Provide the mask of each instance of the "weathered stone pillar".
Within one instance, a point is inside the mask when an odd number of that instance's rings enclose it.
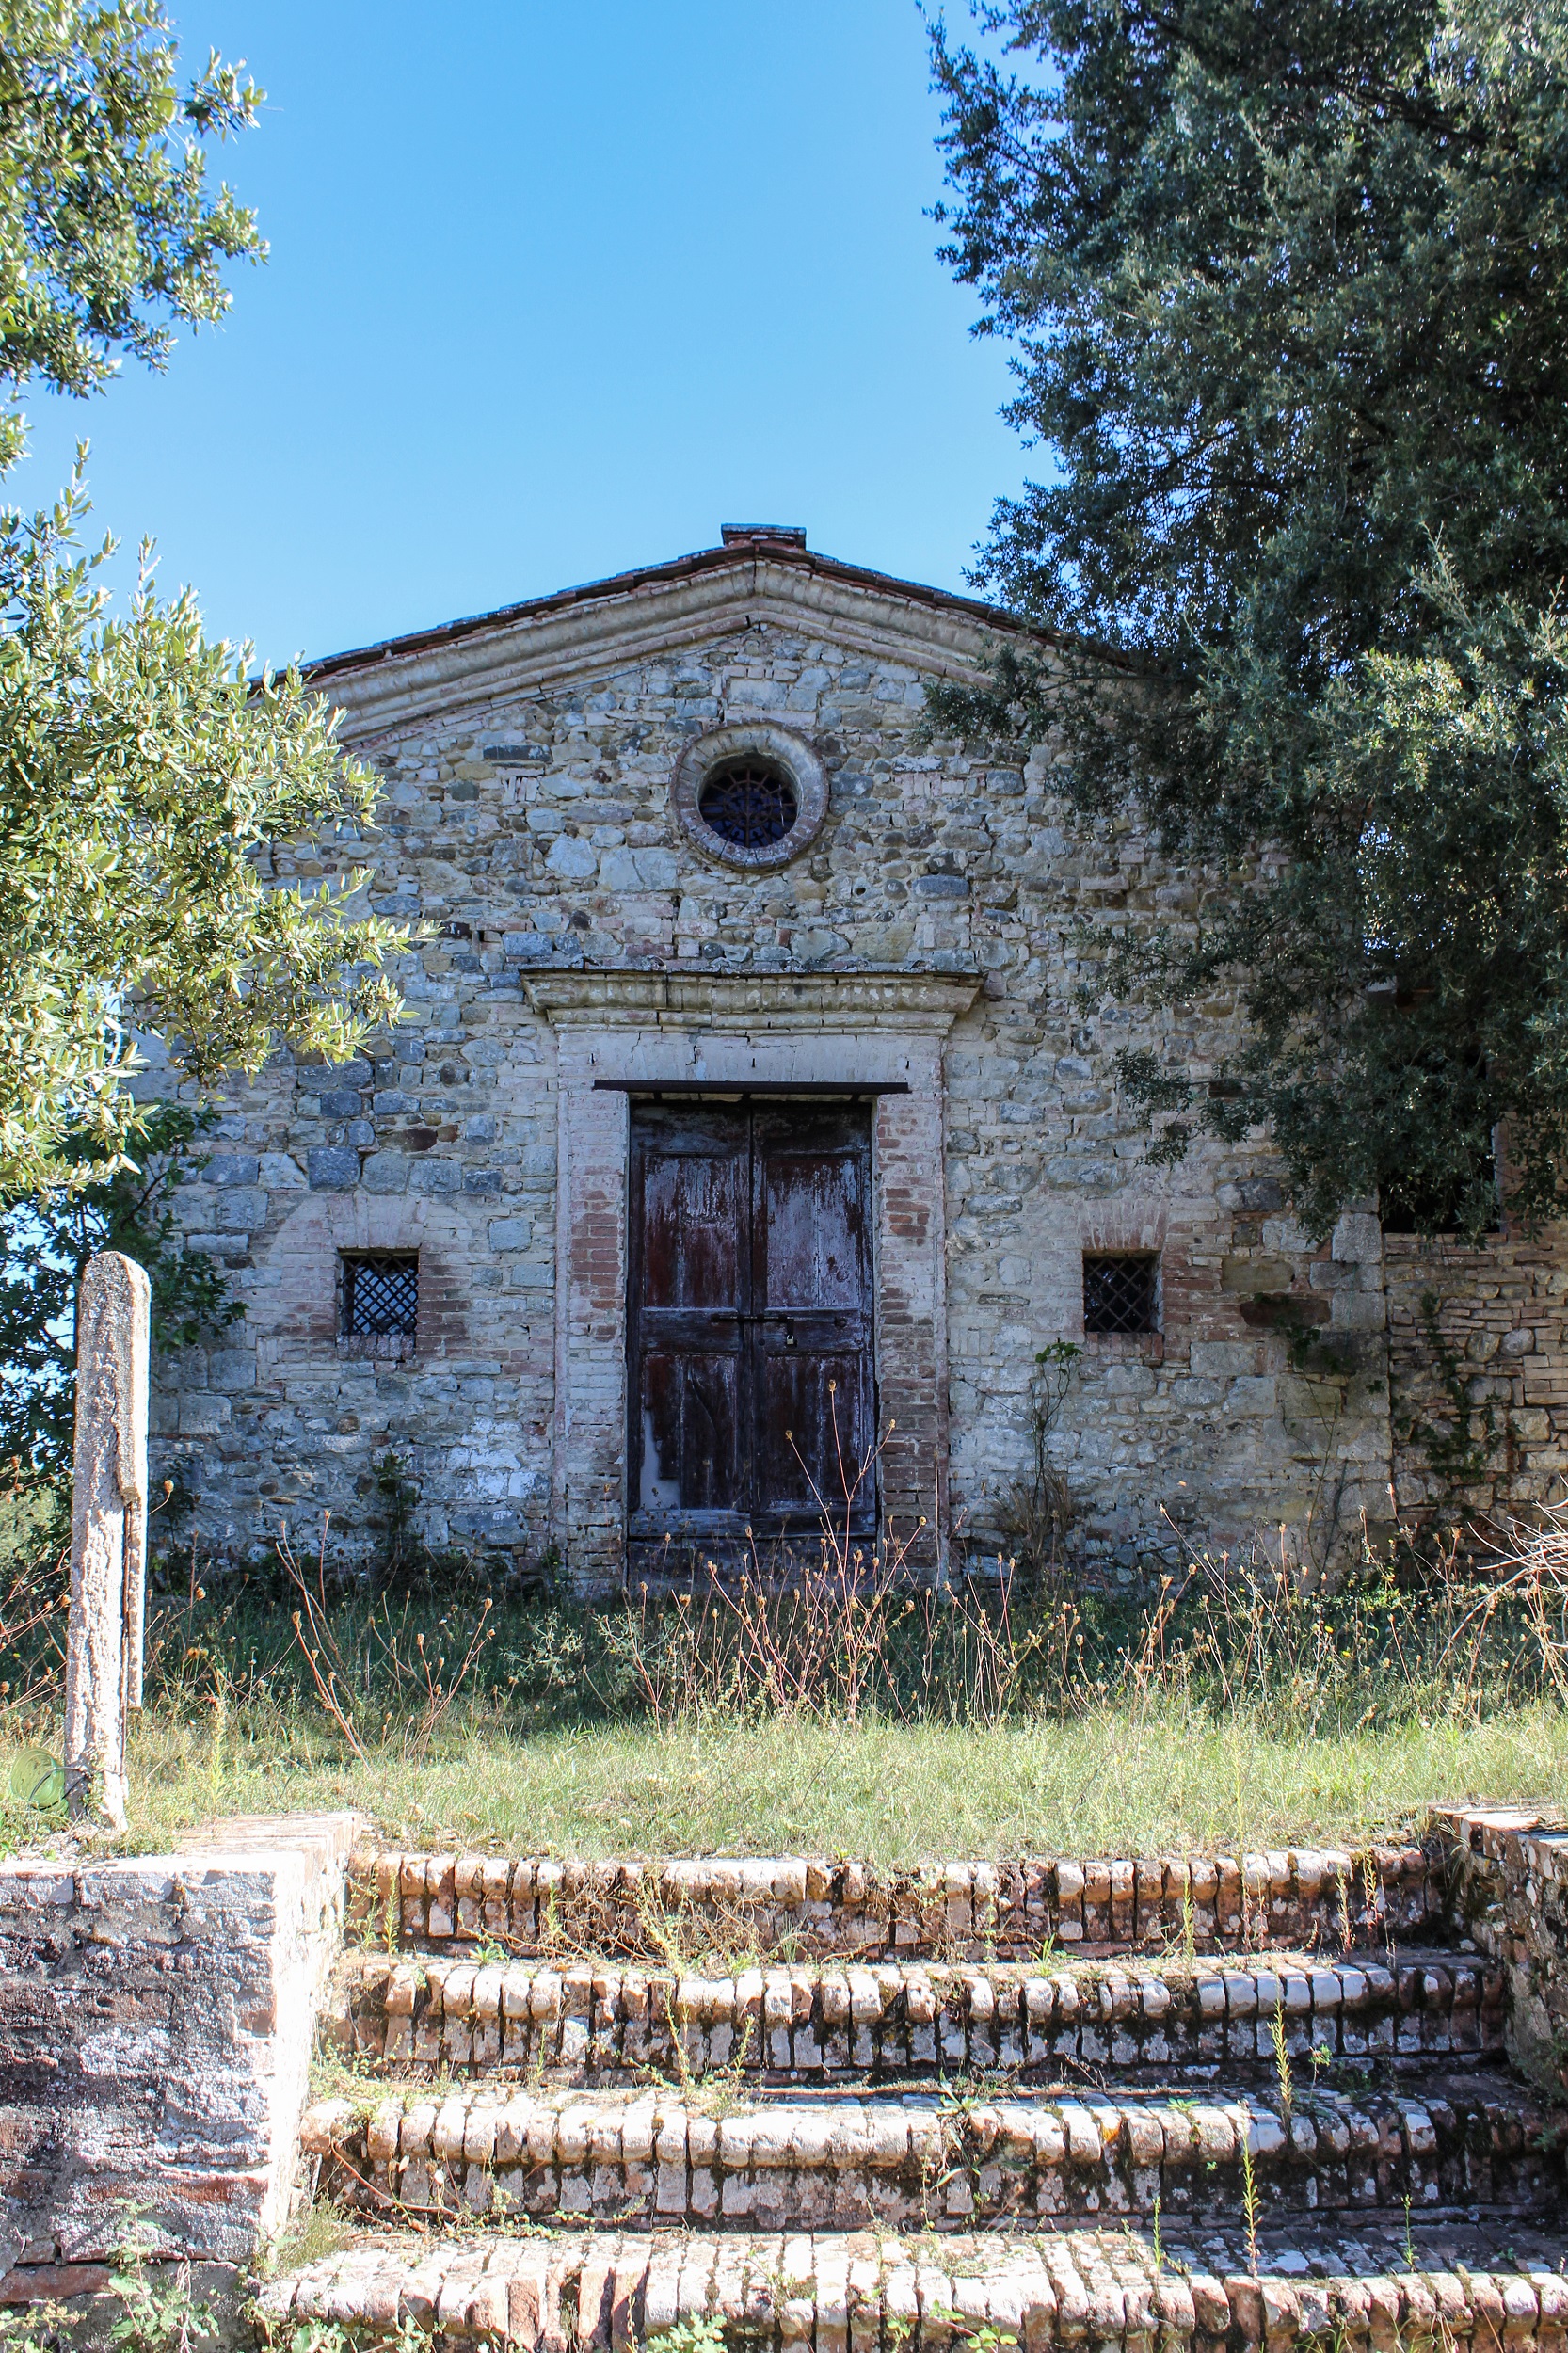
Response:
[[[125,1827],[125,1737],[127,1710],[141,1706],[146,1544],[150,1283],[145,1270],[121,1254],[109,1252],[92,1258],[82,1280],[78,1303],[72,1568],[66,1692],[65,1774],[69,1810],[77,1818],[98,1814],[117,1830]]]

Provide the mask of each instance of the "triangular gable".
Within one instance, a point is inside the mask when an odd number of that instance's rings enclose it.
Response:
[[[723,547],[312,663],[306,679],[344,706],[352,738],[508,694],[536,691],[558,680],[596,675],[761,624],[824,637],[843,648],[909,665],[923,675],[963,678],[984,664],[1000,637],[1018,635],[1021,624],[997,607],[843,564],[807,550],[802,536],[732,534]]]

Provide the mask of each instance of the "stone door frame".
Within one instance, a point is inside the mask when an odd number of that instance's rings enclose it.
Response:
[[[978,973],[764,974],[724,976],[619,969],[532,976],[529,1000],[555,1034],[558,1132],[552,1534],[574,1588],[586,1597],[622,1589],[626,1556],[627,1297],[630,1094],[666,1087],[691,1092],[842,1088],[876,1096],[872,1123],[873,1347],[878,1386],[880,1489],[885,1528],[914,1570],[936,1575],[945,1559],[948,1499],[944,1044],[954,1021],[973,1004],[982,984]]]

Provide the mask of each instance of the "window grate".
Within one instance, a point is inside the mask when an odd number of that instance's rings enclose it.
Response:
[[[418,1257],[412,1254],[382,1254],[343,1257],[343,1334],[348,1337],[396,1335],[412,1337],[416,1332],[418,1294]]]
[[[1084,1329],[1088,1335],[1148,1334],[1156,1329],[1158,1259],[1154,1255],[1087,1256],[1083,1259]]]
[[[792,781],[777,765],[754,759],[739,759],[725,762],[704,783],[698,796],[698,814],[711,830],[734,847],[758,850],[778,843],[792,831],[797,820],[798,801]]]

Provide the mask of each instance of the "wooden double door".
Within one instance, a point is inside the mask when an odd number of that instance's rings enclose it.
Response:
[[[874,1529],[870,1104],[849,1100],[694,1100],[632,1104],[629,1203],[629,1531],[633,1567],[653,1565],[647,1548],[715,1547],[818,1530],[824,1516],[859,1535]]]

